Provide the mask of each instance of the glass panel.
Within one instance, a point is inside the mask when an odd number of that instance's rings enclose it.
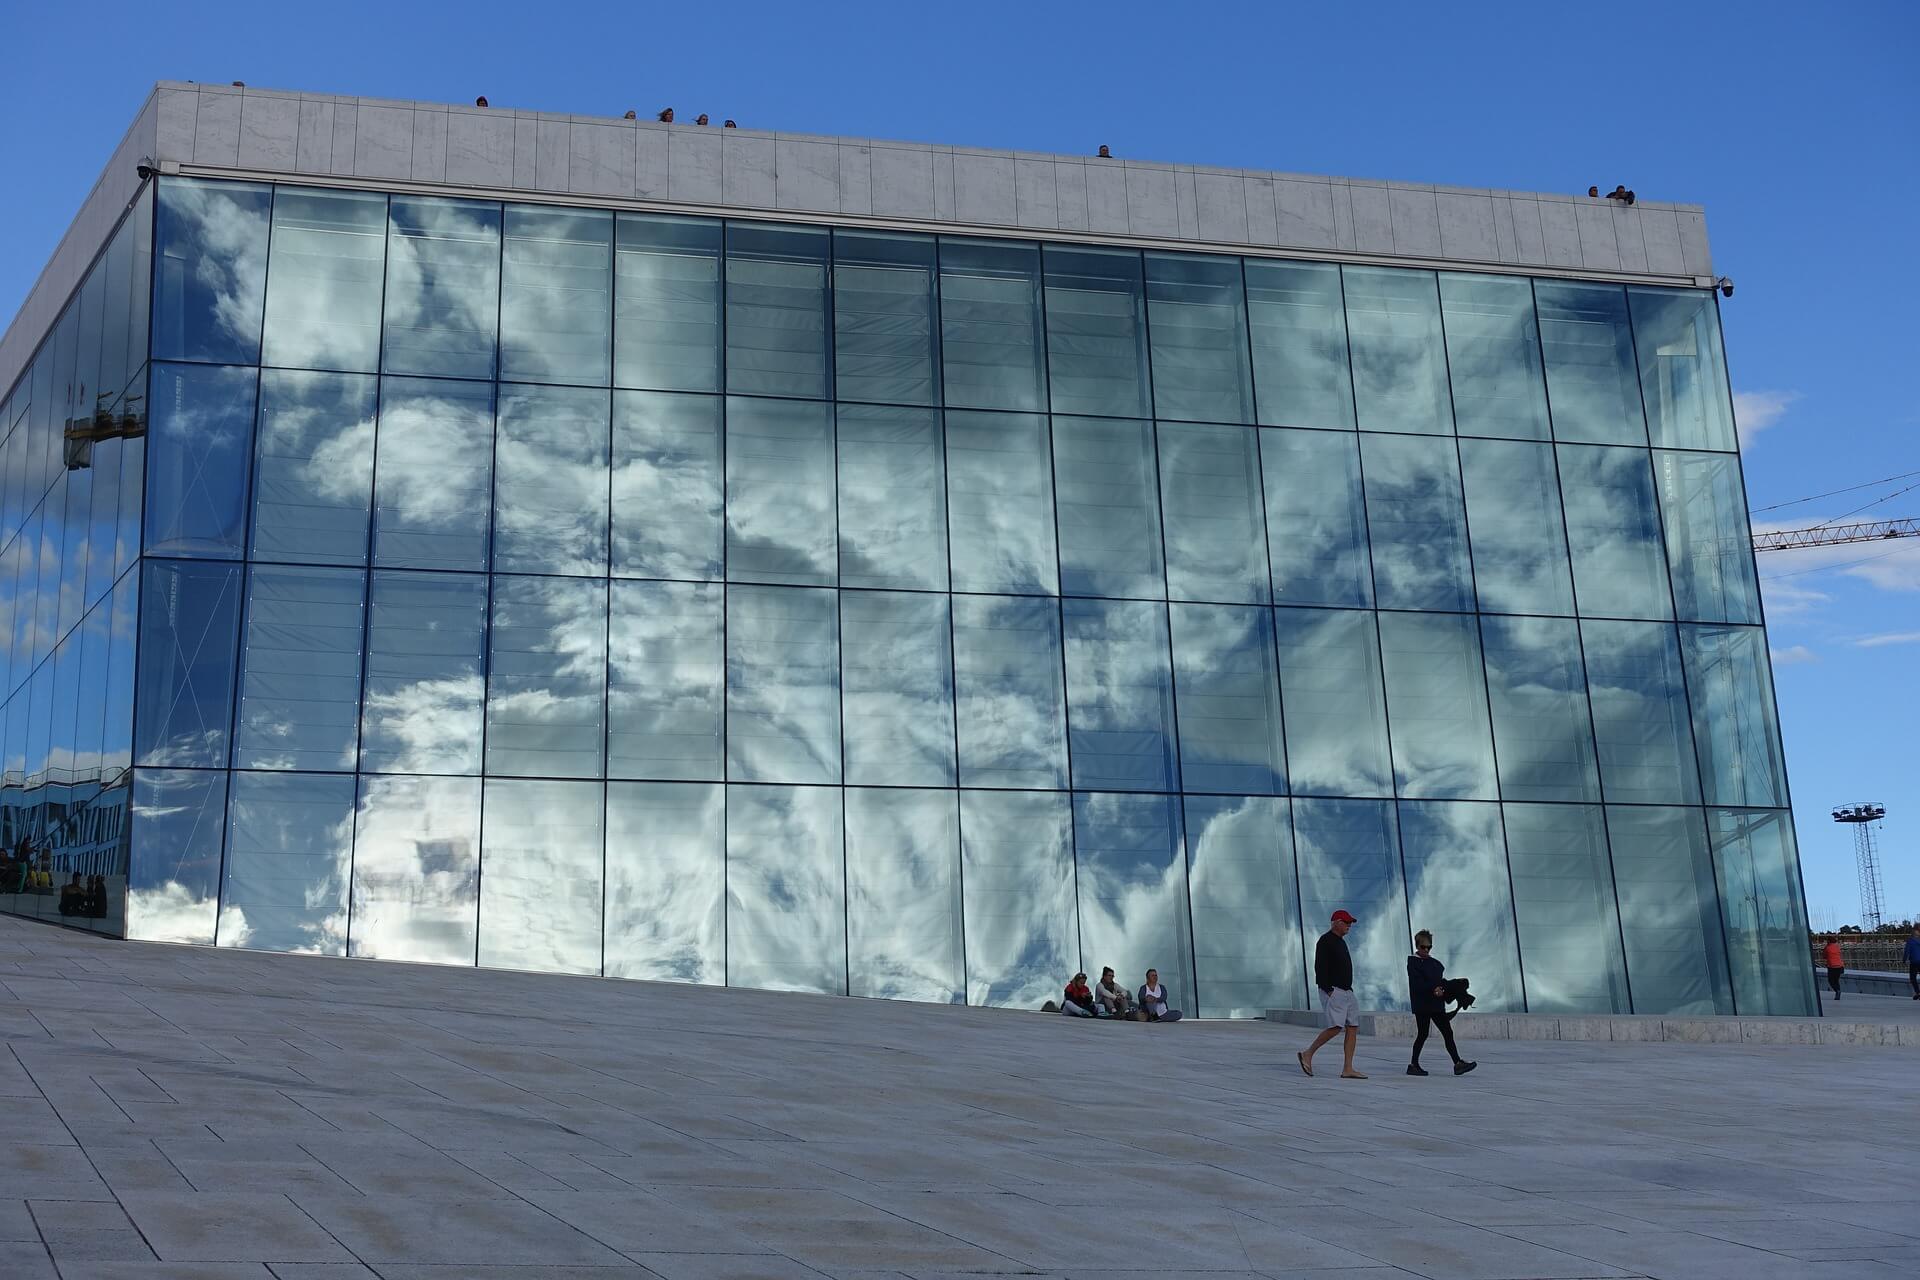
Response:
[[[752,780],[834,783],[841,781],[840,669],[836,593],[823,590],[730,587],[727,593],[727,745],[729,778]]]
[[[499,204],[395,195],[390,200],[384,327],[384,370],[388,373],[488,379],[495,374],[496,332],[500,302],[501,212]]]
[[[1345,939],[1353,959],[1355,997],[1364,1009],[1403,1009],[1407,1006],[1405,957],[1410,937],[1402,881],[1395,805],[1392,801],[1296,799],[1293,803],[1294,832],[1297,849],[1303,952],[1309,988],[1314,982],[1312,960],[1318,937],[1328,929],[1332,912],[1343,909],[1359,918]],[[1320,992],[1309,990],[1315,1007],[1320,1007]]]
[[[1303,1008],[1306,986],[1300,942],[1294,847],[1286,800],[1273,798],[1188,796],[1183,803],[1190,853],[1189,877],[1200,1015],[1208,1017],[1264,1017],[1268,1009]]]
[[[275,192],[265,308],[266,320],[262,363],[295,368],[372,372],[379,369],[380,323],[386,243],[387,198],[384,194],[281,187]]]
[[[139,656],[136,753],[141,765],[225,768],[228,761],[229,730],[233,713],[234,660],[240,610],[241,570],[239,565],[147,560],[144,564]]]
[[[1606,812],[1616,890],[1629,968],[1634,1013],[1698,1016],[1726,1015],[1734,1012],[1713,864],[1701,809],[1609,805]]]
[[[218,945],[269,951],[344,956],[347,947],[349,882],[353,851],[355,780],[349,775],[235,773],[232,778],[228,827],[229,833],[219,916]]]
[[[1340,606],[1371,606],[1372,583],[1357,437],[1317,431],[1267,430],[1259,431],[1269,557],[1275,602]]]
[[[1808,962],[1808,925],[1801,896],[1798,860],[1789,812],[1710,808],[1707,812],[1715,864],[1718,870],[1735,1002],[1740,1015],[1818,1016],[1812,969]]]
[[[73,754],[73,769],[77,780],[84,782],[110,782],[103,759],[103,739],[112,636],[112,606],[110,601],[104,601],[90,612],[67,644],[80,648]]]
[[[34,665],[48,657],[59,640],[60,605],[64,569],[62,555],[67,533],[65,522],[65,498],[66,474],[61,473],[41,505],[39,564],[32,635]]]
[[[248,485],[258,373],[255,369],[157,365],[153,369],[153,411],[148,456],[145,548],[148,554],[238,558],[244,553]]]
[[[1170,608],[1183,786],[1190,791],[1283,794],[1286,790],[1281,711],[1271,612],[1262,608],[1175,604]]]
[[[1680,633],[1693,709],[1693,727],[1707,803],[1780,808],[1788,803],[1777,716],[1775,712],[1765,633],[1757,627],[1681,626]]]
[[[727,792],[727,902],[728,986],[843,994],[847,991],[847,952],[842,795],[836,788],[731,785]]]
[[[1287,755],[1292,787],[1296,794],[1391,795],[1386,709],[1374,615],[1364,612],[1279,607],[1274,612],[1287,735]]]
[[[604,972],[610,977],[723,985],[726,978],[725,788],[717,784],[611,782],[607,785],[606,906],[604,933]]]
[[[1533,1013],[1625,1013],[1630,1011],[1606,835],[1599,805],[1509,804],[1504,807],[1504,821],[1515,910],[1525,970],[1526,1008]]]
[[[939,245],[941,326],[946,404],[976,408],[1035,411],[1047,406],[1045,367],[1039,339],[1042,322],[1039,249],[1037,245],[941,237]]]
[[[613,394],[612,563],[615,575],[716,581],[722,576],[723,536],[722,402],[718,397],[618,391]]]
[[[477,778],[387,777],[362,776],[357,810],[349,954],[369,958],[466,965],[475,964],[481,781]]]
[[[17,688],[44,655],[45,639],[39,625],[39,592],[43,514],[36,508],[10,547],[19,564],[16,592],[17,603],[13,624],[13,641],[11,651],[10,682]]]
[[[233,768],[291,770],[354,770],[361,694],[364,571],[255,565],[249,576]]]
[[[1481,626],[1502,797],[1512,800],[1598,802],[1600,787],[1577,625],[1572,619],[1484,617]]]
[[[1269,578],[1256,431],[1247,428],[1188,425],[1158,431],[1159,477],[1169,591],[1174,598],[1231,603],[1267,603]]]
[[[30,789],[46,782],[51,753],[52,707],[56,663],[51,659],[41,663],[24,690],[29,698],[28,714],[27,749],[24,776]]]
[[[1170,791],[1180,789],[1165,605],[1153,603],[1063,600],[1063,619],[1069,707],[1069,755],[1074,786]]]
[[[136,650],[139,626],[139,574],[130,574],[121,579],[111,596],[111,647],[104,694],[105,714],[102,732],[102,769],[108,775],[120,774],[131,768],[133,757],[133,724]],[[12,768],[10,748],[8,769]]]
[[[270,371],[262,374],[253,505],[252,557],[261,560],[357,565],[366,563],[373,474],[377,381],[368,376]]]
[[[1157,418],[1222,423],[1252,423],[1254,410],[1243,278],[1239,258],[1150,253],[1145,258],[1155,412]]]
[[[1054,461],[1062,593],[1081,595],[1158,598],[1165,594],[1152,423],[1058,417],[1054,419]]]
[[[126,922],[128,939],[206,945],[214,943],[226,810],[227,773],[220,771],[140,769],[135,775],[132,792]]]
[[[1580,612],[1585,615],[1633,618],[1671,618],[1671,598],[1647,450],[1562,446],[1557,448],[1575,585]]]
[[[97,415],[105,412],[120,388],[105,389],[99,378],[106,289],[105,258],[95,261],[84,280],[75,303],[79,308],[79,323],[75,361],[72,374],[71,425],[88,425],[94,423]],[[70,460],[74,442],[70,439],[62,442]]]
[[[1074,971],[1080,956],[1070,800],[1064,793],[961,791],[961,811],[967,1000],[968,1004],[1036,1009],[1048,998],[1057,1000],[1065,981]]]
[[[1739,460],[1729,455],[1654,451],[1653,458],[1663,515],[1668,559],[1679,617],[1689,620],[1756,623],[1762,622],[1749,524]]]
[[[613,220],[612,213],[509,204],[505,207],[501,273],[500,372],[501,380],[606,386],[610,383],[611,287]]]
[[[1147,383],[1146,314],[1140,255],[1131,250],[1081,249],[1049,245],[1043,248],[1051,403],[1054,413],[1146,418],[1151,412]]]
[[[1452,434],[1453,422],[1436,279],[1432,272],[1346,266],[1343,273],[1358,425],[1363,430]]]
[[[549,778],[603,777],[608,582],[499,575],[493,579],[486,730],[486,773]]]
[[[1531,282],[1521,277],[1441,272],[1439,279],[1453,407],[1459,434],[1545,441],[1550,435],[1539,338]]]
[[[610,631],[608,769],[609,777],[673,779],[718,779],[724,777],[724,624],[722,588],[716,584],[617,582],[612,584],[612,613]]]
[[[375,564],[421,568],[485,570],[488,563],[488,527],[492,484],[494,389],[492,384],[391,378],[383,380],[375,473]]]
[[[836,395],[842,400],[897,404],[932,405],[940,402],[940,371],[935,329],[935,242],[932,237],[835,230],[834,235],[833,297],[835,318]]]
[[[485,688],[484,678],[487,581],[479,576],[374,571],[371,586],[360,766],[364,771],[474,774],[480,772]]]
[[[46,769],[47,781],[68,786],[77,780],[74,767],[76,717],[78,708],[81,653],[83,645],[76,639],[60,644],[48,664],[53,670]]]
[[[824,403],[728,398],[725,456],[726,468],[727,569],[730,580],[805,585],[833,585],[836,571],[836,500],[833,407]]]
[[[721,255],[723,227],[720,221],[621,212],[616,215],[614,323],[614,385],[667,390],[715,392],[720,390]]]
[[[152,351],[154,358],[254,365],[259,362],[272,192],[268,185],[199,181],[168,176],[159,183]]]
[[[131,568],[139,554],[142,544],[148,423],[146,413],[150,375],[145,369],[136,378],[124,403],[133,407],[123,410],[120,428],[127,434],[117,443],[121,453],[121,479],[118,485],[118,507],[116,531],[111,543],[115,550],[113,574],[117,577]]]
[[[856,785],[955,786],[954,680],[948,638],[950,633],[949,598],[919,593],[848,592],[840,594],[844,717],[844,752],[847,781]]]
[[[155,183],[148,183],[143,189],[124,225],[131,229],[132,250],[127,351],[128,383],[144,382],[139,376],[149,356],[152,313],[151,298],[154,270],[153,264]]]
[[[493,553],[495,570],[601,576],[607,572],[609,489],[609,394],[599,389],[501,386],[496,431]]]
[[[1646,431],[1625,292],[1619,285],[1537,280],[1535,290],[1555,439],[1588,443],[1646,445]]]
[[[1368,527],[1373,548],[1372,566],[1379,608],[1472,610],[1474,595],[1458,457],[1454,441],[1370,434],[1360,435]]]
[[[110,407],[122,393],[132,372],[147,357],[144,341],[131,366],[128,361],[134,243],[138,233],[135,224],[143,214],[137,210],[116,229],[100,267],[95,270],[104,274],[104,306],[96,402],[99,408]]]
[[[1583,620],[1579,623],[1605,798],[1616,803],[1698,804],[1700,800],[1699,780],[1677,637],[1672,625]]]
[[[1711,290],[1628,289],[1643,396],[1654,446],[1732,451],[1738,446],[1730,398],[1716,302]]]
[[[964,1003],[958,793],[948,790],[875,789],[849,788],[846,793],[847,961],[851,995],[945,1003]]]
[[[829,361],[828,280],[829,234],[828,230],[734,222],[726,227],[726,390],[740,394],[769,394],[828,400],[832,395]]]
[[[1550,445],[1503,441],[1462,439],[1459,443],[1475,579],[1480,607],[1487,611],[1538,614],[1573,614],[1574,599],[1554,454]]]
[[[953,591],[997,591],[1050,595],[1058,590],[1055,517],[1052,502],[1051,449],[1047,418],[1036,414],[993,414],[950,411],[946,415],[948,502]]]
[[[1348,337],[1339,266],[1328,264],[1286,262],[1247,258],[1244,265],[1259,423],[1267,425],[1353,429],[1354,407],[1349,367]]]
[[[1064,690],[1059,615],[1055,602],[1030,598],[957,596],[952,602],[961,782],[967,786],[1063,788],[1067,785]]]
[[[948,587],[945,451],[939,413],[933,410],[843,404],[837,407],[840,579],[842,586],[945,591]]]
[[[1472,616],[1382,613],[1378,620],[1398,795],[1409,797],[1461,799],[1494,799],[1498,797],[1491,743],[1488,706],[1476,620]]]
[[[604,857],[602,787],[601,783],[489,778],[484,782],[479,915],[479,965],[542,972],[600,973],[601,963],[602,887]]]
[[[1512,903],[1499,805],[1483,803],[1402,802],[1400,807],[1401,838],[1409,916],[1413,930],[1430,930],[1435,936],[1434,952],[1453,978],[1469,978],[1476,1009],[1519,1012],[1524,1009]],[[1405,962],[1400,967],[1405,1002]]]
[[[1186,861],[1178,797],[1079,792],[1073,796],[1076,873],[1081,924],[1081,966],[1093,976],[1106,965],[1116,969],[1116,980],[1130,991],[1138,991],[1149,968],[1156,969],[1170,1009],[1194,1013],[1193,942],[1187,892]]]
[[[65,637],[84,613],[91,521],[92,471],[82,468],[64,472],[51,500],[65,499],[62,514],[64,534],[60,542],[60,572],[55,636]]]

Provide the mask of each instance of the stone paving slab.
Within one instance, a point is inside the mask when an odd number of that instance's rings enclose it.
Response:
[[[1850,1000],[1828,1003],[1822,1018],[1764,1017],[1681,1017],[1650,1015],[1584,1015],[1456,1013],[1453,1024],[1456,1034],[1480,1040],[1790,1044],[1823,1044],[1920,1048],[1920,1002],[1883,995],[1856,995]],[[1362,1012],[1358,1026],[1362,1035],[1411,1041],[1418,1027],[1412,1014],[1395,1011]],[[1266,1012],[1267,1021],[1316,1029],[1325,1025],[1320,1010],[1274,1009]]]
[[[1483,1065],[1471,1076],[1405,1077],[1405,1043],[1370,1037],[1358,1056],[1371,1081],[1339,1081],[1332,1048],[1310,1081],[1292,1060],[1313,1031],[1269,1022],[1103,1025],[1026,1013],[131,944],[0,918],[0,1275],[9,1280],[613,1280],[625,1276],[696,1280],[940,1280],[963,1276],[1524,1280],[1894,1277],[1920,1266],[1920,1215],[1860,1191],[1920,1184],[1920,1053],[1895,1044],[1481,1038],[1463,1021],[1463,1047]]]

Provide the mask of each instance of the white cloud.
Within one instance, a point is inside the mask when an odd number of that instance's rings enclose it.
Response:
[[[1796,645],[1781,649],[1770,649],[1770,658],[1775,667],[1805,663],[1820,662],[1820,656],[1806,645]]]
[[[1740,446],[1749,447],[1758,433],[1774,424],[1785,414],[1789,406],[1801,398],[1801,393],[1795,391],[1773,390],[1735,391],[1733,400]]]
[[[1852,642],[1858,647],[1880,647],[1893,645],[1920,644],[1920,631],[1915,632],[1885,633],[1861,637]]]

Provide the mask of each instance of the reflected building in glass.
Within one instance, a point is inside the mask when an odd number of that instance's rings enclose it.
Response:
[[[6,865],[0,907],[148,940],[944,1002],[1037,1007],[1076,969],[1159,970],[1176,1006],[1216,1018],[1311,1002],[1307,957],[1331,910],[1347,908],[1364,1002],[1404,1006],[1404,954],[1419,927],[1495,1011],[1812,1013],[1801,885],[1712,279],[1699,210],[824,139],[161,84],[0,350]]]

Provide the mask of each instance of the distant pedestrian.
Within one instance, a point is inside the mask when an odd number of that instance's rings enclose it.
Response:
[[[1329,930],[1321,935],[1316,946],[1314,965],[1315,983],[1321,994],[1323,1008],[1328,1025],[1305,1051],[1296,1055],[1303,1073],[1312,1077],[1312,1057],[1326,1042],[1345,1032],[1342,1079],[1367,1079],[1365,1075],[1355,1070],[1353,1060],[1357,1040],[1358,1010],[1353,990],[1352,959],[1343,938],[1357,919],[1342,908],[1332,914]]]
[[[1410,1002],[1417,1028],[1407,1075],[1424,1076],[1430,1074],[1419,1065],[1420,1054],[1428,1039],[1430,1028],[1438,1026],[1456,1076],[1476,1069],[1477,1062],[1463,1060],[1457,1049],[1451,1025],[1453,1015],[1446,1008],[1449,992],[1443,964],[1431,955],[1433,940],[1430,931],[1420,930],[1414,936],[1415,951],[1407,960]]]
[[[1157,969],[1146,970],[1144,983],[1137,993],[1138,1008],[1144,1012],[1149,1022],[1173,1022],[1181,1019],[1181,1010],[1169,1008],[1165,990],[1160,983]]]
[[[1905,941],[1904,956],[1908,967],[1910,985],[1913,991],[1913,999],[1920,1000],[1920,924],[1914,924],[1909,938]]]
[[[1841,981],[1844,974],[1844,955],[1837,935],[1830,937],[1824,948],[1824,959],[1827,970],[1828,983],[1835,1001],[1839,1000],[1842,994]]]

